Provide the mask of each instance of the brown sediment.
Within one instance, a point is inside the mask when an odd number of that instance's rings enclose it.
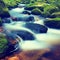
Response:
[[[4,59],[0,59],[1,60],[60,60],[60,45],[59,45],[57,46],[56,47],[56,48],[52,50],[53,49],[48,48],[48,49],[34,50],[26,51],[22,51],[18,53],[15,53],[11,56],[5,57],[5,59],[3,58]]]

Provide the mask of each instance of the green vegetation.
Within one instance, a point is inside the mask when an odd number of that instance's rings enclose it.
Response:
[[[59,21],[60,19],[60,17],[55,17],[57,18],[49,18],[46,20],[54,20]]]
[[[59,8],[56,6],[52,4],[48,5],[47,4],[44,8],[44,12],[43,13],[46,17],[51,16],[52,13],[59,11]]]
[[[3,0],[3,1],[6,5],[7,7],[11,6],[15,6],[16,5],[21,1],[19,0]]]
[[[35,14],[39,15],[39,14],[45,17],[51,18],[52,19],[53,17],[53,20],[60,20],[60,0],[35,0],[37,1],[33,0],[35,2],[32,3],[31,1],[30,4],[27,4],[25,9],[30,10],[32,10],[32,13]]]
[[[22,3],[26,4],[26,8],[24,9],[31,10],[33,14],[35,14],[39,15],[39,14],[45,17],[53,18],[51,17],[55,18],[56,16],[56,18],[60,17],[60,0],[0,0],[0,17],[5,16],[5,15],[8,16],[9,15],[8,10],[7,6],[8,7],[13,7],[17,6],[18,3]]]
[[[8,12],[8,9],[3,1],[4,0],[0,0],[0,18],[2,18],[10,16]]]
[[[60,11],[59,12],[55,12],[51,14],[53,15],[51,16],[60,17]]]
[[[5,34],[0,34],[0,53],[4,53],[3,52],[7,47],[7,45],[8,41],[7,41],[5,36],[3,35]]]
[[[31,13],[34,14],[38,15],[43,13],[42,12],[39,8],[34,8],[36,9],[33,9]]]
[[[42,10],[46,4],[47,3],[40,2],[37,2],[33,3],[27,4],[25,9],[32,10],[35,8],[38,8]]]

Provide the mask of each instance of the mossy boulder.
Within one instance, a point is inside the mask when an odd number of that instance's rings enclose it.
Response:
[[[13,7],[17,5],[20,1],[21,0],[3,0],[3,1],[6,5],[8,7]]]
[[[5,49],[6,51],[8,41],[7,40],[4,34],[2,32],[0,35],[0,54],[4,52]],[[1,57],[1,56],[0,55],[0,57]]]
[[[0,8],[0,16],[1,18],[10,17],[8,10],[9,11],[4,2],[2,1],[0,1],[0,5],[1,3]]]
[[[40,9],[36,8],[34,9],[33,9],[31,13],[37,15],[43,14],[42,13],[42,11]]]
[[[5,18],[10,17],[10,15],[8,11],[9,11],[7,7],[3,7],[5,8],[2,7],[2,8],[0,11],[1,12],[0,15],[1,18]]]
[[[58,17],[60,17],[60,10],[59,12],[55,12],[51,14],[51,16]]]
[[[39,2],[35,2],[33,3],[27,4],[25,8],[27,10],[32,10],[36,8],[38,8],[42,10],[43,10],[43,8],[46,4],[47,3]]]
[[[52,4],[44,6],[44,10],[43,15],[46,17],[51,17],[51,14],[55,12],[59,11],[59,8],[56,6]]]

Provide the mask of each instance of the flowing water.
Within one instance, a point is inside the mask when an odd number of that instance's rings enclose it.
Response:
[[[32,40],[27,41],[27,40],[20,43],[20,48],[24,50],[30,50],[35,49],[39,49],[51,47],[51,45],[55,44],[56,43],[60,43],[60,30],[54,29],[50,29],[49,27],[47,33],[41,34],[36,34],[34,33],[30,30],[21,26],[23,26],[24,23],[25,25],[25,22],[15,22],[11,21],[13,22],[9,24],[5,24],[5,27],[10,30],[14,30],[12,29],[17,30],[26,30],[33,34],[35,34],[33,35],[37,38],[35,40],[31,41]],[[20,16],[20,12],[21,14],[24,10],[24,8],[16,8],[14,9],[13,9],[9,11],[10,15],[15,17],[16,16]],[[33,23],[44,25],[44,20],[46,20],[42,17],[40,17],[36,15],[34,15],[35,19],[35,22]]]

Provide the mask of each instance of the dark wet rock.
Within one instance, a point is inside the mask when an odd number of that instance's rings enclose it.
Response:
[[[4,25],[2,24],[2,20],[0,18],[0,26]]]
[[[49,58],[51,58],[53,54],[52,52],[47,52],[43,54],[42,57]]]
[[[8,9],[6,5],[3,1],[4,0],[0,0],[0,16],[1,18],[10,17],[10,14],[8,13]]]
[[[39,24],[33,23],[26,23],[25,27],[30,29],[34,32],[37,33],[46,33],[48,29],[46,29],[48,28],[44,26]]]
[[[12,20],[9,18],[4,18],[3,20],[2,18],[2,23],[11,23]]]
[[[32,10],[36,7],[25,7],[25,10]]]
[[[2,12],[4,13],[0,14],[1,19],[2,18],[6,18],[10,17],[10,14],[7,12]]]
[[[29,16],[27,20],[30,21],[34,21],[34,17],[33,16]]]
[[[33,9],[31,13],[35,15],[39,15],[43,12],[38,8],[34,8],[36,9]]]
[[[17,5],[13,6],[8,6],[9,11],[10,10],[18,7]]]
[[[55,49],[48,51],[50,52],[45,52],[42,56],[41,58],[44,60],[46,59],[47,60],[47,59],[50,60],[60,60],[60,45],[56,45],[55,48]]]
[[[24,15],[20,15],[20,17],[16,17],[16,18],[12,20],[14,21],[21,21],[28,22],[32,21],[33,23],[34,19],[34,16],[30,15],[29,17],[29,15],[25,16]]]
[[[23,11],[22,14],[26,14],[30,15],[32,13],[28,11]]]
[[[48,21],[44,21],[44,23],[47,27],[56,29],[60,29],[60,21],[57,21],[52,20]]]
[[[11,31],[14,33],[18,35],[24,40],[34,40],[35,38],[33,34],[27,31],[23,30],[18,30],[20,31],[17,30],[15,31]]]

